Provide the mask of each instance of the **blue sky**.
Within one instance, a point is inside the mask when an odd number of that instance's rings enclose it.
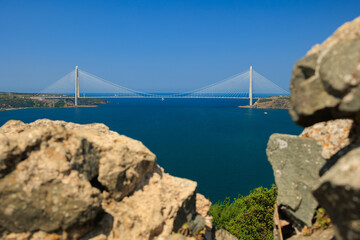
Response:
[[[323,0],[249,1],[211,0],[175,1],[169,0],[139,1],[135,0],[123,1],[94,1],[90,0],[78,1],[36,1],[0,0],[0,91],[37,92],[46,87],[70,71],[77,65],[82,69],[105,79],[130,88],[145,91],[182,91],[195,89],[218,81],[248,69],[250,65],[258,72],[275,82],[283,88],[288,89],[293,64],[299,59],[315,44],[323,41],[345,22],[351,20],[360,15],[360,0]]]

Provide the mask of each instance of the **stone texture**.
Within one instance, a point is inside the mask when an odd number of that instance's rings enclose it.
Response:
[[[90,239],[94,240],[109,239],[147,239],[166,238],[186,224],[192,236],[205,229],[205,218],[196,212],[196,206],[202,214],[207,214],[209,203],[202,195],[198,195],[199,203],[196,205],[196,182],[171,176],[155,164],[156,158],[142,143],[110,131],[104,124],[95,124],[83,125],[43,119],[27,124],[17,121],[8,121],[0,130],[0,239]]]
[[[307,127],[300,137],[315,139],[322,147],[322,156],[327,160],[324,166],[314,172],[320,173],[321,178],[315,181],[313,193],[319,203],[329,215],[333,224],[337,239],[360,239],[360,161],[360,130],[359,125],[360,117],[360,17],[343,25],[321,45],[314,46],[306,55],[294,65],[290,88],[292,92],[290,113],[294,121],[300,125]],[[331,230],[308,237],[299,235],[290,239],[327,239],[332,237]],[[309,146],[299,146],[288,159],[299,158],[309,155]],[[306,171],[312,172],[316,166],[298,166],[299,175]],[[274,168],[275,179],[279,178],[279,172]],[[288,198],[293,205],[299,203],[294,199]],[[286,174],[297,174],[291,170],[286,170]],[[314,155],[309,161],[318,161]],[[290,222],[294,225],[295,220],[291,218]],[[282,186],[278,186],[280,196]],[[284,157],[279,155],[277,161]],[[327,236],[325,232],[330,232]]]
[[[360,16],[354,20],[343,25],[321,45],[317,45],[311,49],[305,57],[295,64],[291,81],[291,95],[292,105],[290,111],[292,117],[295,122],[303,126],[308,126],[318,122],[350,117],[353,121],[351,132],[352,136],[346,137],[347,128],[338,122],[333,124],[335,132],[331,132],[326,123],[312,127],[312,131],[319,127],[323,133],[327,134],[330,138],[324,139],[322,134],[308,132],[303,135],[313,138],[322,143],[324,157],[330,158],[321,170],[322,176],[314,191],[314,195],[319,202],[329,215],[332,221],[338,239],[359,239],[360,235],[359,190],[359,161],[360,153],[359,142],[360,98]]]
[[[170,235],[172,232],[176,232],[185,223],[192,220],[195,212],[196,183],[190,180],[173,177],[164,173],[161,168],[157,168],[149,180],[149,184],[140,189],[130,196],[125,198],[120,202],[113,199],[108,199],[103,202],[103,209],[114,217],[114,227],[107,239],[151,239],[157,236],[161,237]]]
[[[197,193],[196,196],[196,212],[202,216],[205,220],[205,224],[210,230],[213,226],[212,225],[212,216],[211,216],[208,214],[212,203],[201,194]]]
[[[339,119],[337,120],[332,120],[330,121],[317,123],[311,126],[304,129],[300,136],[301,137],[313,139],[320,143],[322,146],[322,157],[327,160],[340,150],[349,145],[352,141],[349,135],[354,123],[353,119]]]
[[[87,175],[86,169],[79,167],[78,171],[73,171],[72,164],[68,159],[72,154],[72,148],[65,147],[64,144],[73,144],[80,148],[84,147],[86,150],[87,141],[76,136],[69,136],[63,127],[57,126],[53,128],[37,128],[25,130],[16,137],[8,135],[8,145],[16,146],[9,155],[27,156],[26,160],[22,161],[16,165],[15,169],[0,180],[0,224],[8,230],[13,232],[32,231],[37,230],[52,231],[61,228],[66,229],[72,225],[77,224],[83,224],[95,218],[97,214],[101,209],[100,204],[100,191],[92,186],[86,177]],[[84,157],[89,152],[85,150]]]
[[[207,199],[204,196],[204,195],[197,193],[196,196],[196,210],[201,216],[205,217],[207,216],[211,206],[211,202]]]
[[[312,188],[316,185],[319,178],[319,171],[325,162],[321,155],[321,146],[314,140],[291,135],[277,134],[273,134],[269,140],[266,152],[273,169],[275,177],[275,181],[278,188],[277,206],[279,207],[279,212],[283,214],[288,218],[296,225],[302,226],[304,224],[311,227],[311,221],[318,203],[311,193]]]
[[[94,177],[94,172],[98,175],[97,180],[111,193],[113,197],[119,200],[123,197],[129,194],[145,179],[146,175],[152,172],[156,159],[155,155],[151,152],[140,142],[132,139],[109,130],[109,128],[103,124],[97,124],[82,125],[60,121],[53,121],[45,119],[41,119],[27,125],[17,122],[10,121],[3,126],[0,131],[6,133],[9,131],[16,132],[23,131],[27,128],[39,127],[38,128],[61,126],[74,135],[91,142],[94,152],[85,156],[87,146],[78,147],[71,144],[68,146],[73,148],[75,158],[71,159],[74,168],[88,167],[91,168],[86,170],[90,178]],[[89,161],[91,157],[97,157],[98,170],[96,166],[91,167],[91,164],[84,164],[84,161]],[[99,156],[94,156],[95,151]],[[6,134],[11,136],[11,133]],[[42,141],[40,138],[38,141]]]
[[[356,148],[348,153],[337,162],[321,179],[321,181],[314,191],[314,195],[319,202],[325,209],[334,224],[338,240],[345,239],[360,239],[360,176],[360,148]]]
[[[346,24],[338,29],[335,34],[321,45],[315,47],[302,59],[295,64],[290,86],[291,92],[291,107],[290,112],[294,121],[303,126],[309,126],[317,122],[346,117],[354,118],[359,116],[360,106],[358,99],[360,93],[360,17]]]

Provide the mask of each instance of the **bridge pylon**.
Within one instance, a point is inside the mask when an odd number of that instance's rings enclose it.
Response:
[[[75,71],[75,106],[78,106],[79,104],[79,99],[78,101],[79,95],[79,79],[78,70],[78,66],[76,66]]]
[[[253,73],[252,66],[250,66],[250,70],[249,74],[250,72],[249,83],[249,105],[252,106],[253,104],[253,96],[252,85],[253,81],[252,77]]]

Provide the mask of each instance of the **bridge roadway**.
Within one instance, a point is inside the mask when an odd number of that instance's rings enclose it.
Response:
[[[158,95],[160,96],[109,96],[95,97],[97,96],[91,97],[77,97],[80,99],[94,98],[103,99],[131,99],[135,98],[137,99],[144,98],[151,99],[149,98],[156,99],[180,99],[184,98],[191,99],[249,99],[249,97],[218,97],[198,96],[162,96]],[[70,98],[75,98],[72,96],[53,96],[43,97],[39,96],[35,98],[52,99],[57,99],[61,98],[65,99]],[[253,99],[258,99],[258,97],[253,97]]]

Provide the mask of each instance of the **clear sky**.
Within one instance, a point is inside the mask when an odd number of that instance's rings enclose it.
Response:
[[[287,90],[293,65],[299,59],[315,44],[323,41],[345,22],[351,20],[360,15],[360,0],[291,0],[277,1],[261,0],[257,1],[203,0],[161,0],[95,1],[89,0],[77,1],[0,0],[0,91],[38,92],[78,66],[79,68],[113,82],[131,88],[144,91],[181,91],[195,89],[218,81],[248,69],[251,64],[255,70]]]

